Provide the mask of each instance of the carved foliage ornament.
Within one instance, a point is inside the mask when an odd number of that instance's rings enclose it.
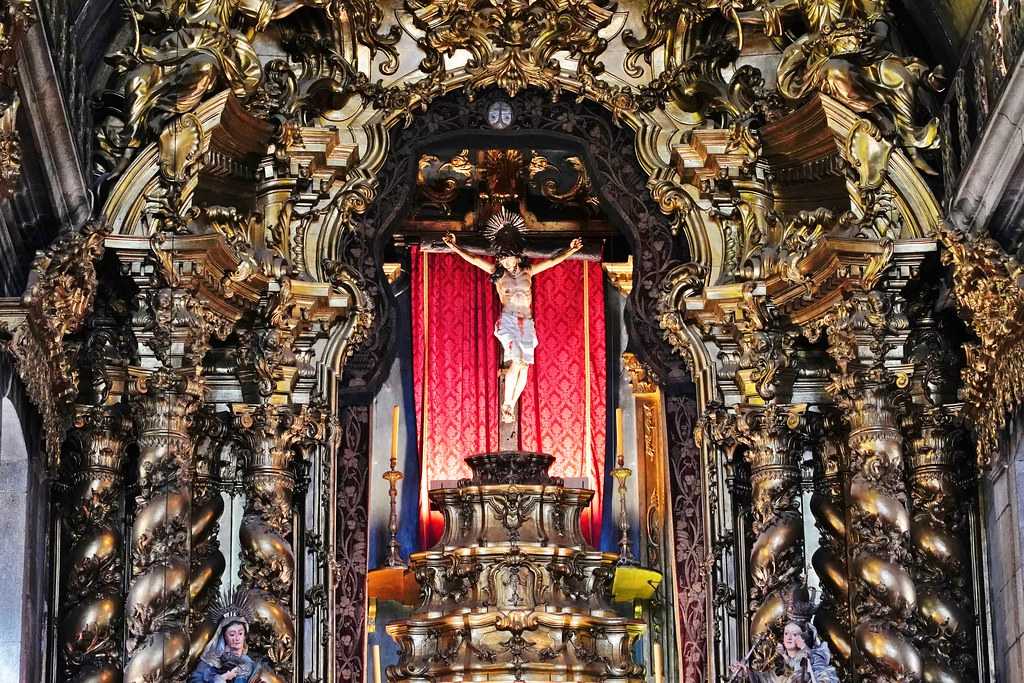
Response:
[[[110,228],[95,222],[85,225],[81,231],[60,238],[36,257],[22,302],[26,318],[3,343],[5,349],[13,355],[19,376],[23,378],[30,398],[42,415],[46,446],[52,467],[59,462],[60,446],[71,419],[71,409],[78,392],[77,349],[65,339],[78,330],[92,308],[98,284],[94,263],[103,253],[103,240]]]
[[[21,148],[15,125],[20,99],[17,89],[17,67],[18,47],[25,34],[36,21],[34,5],[30,0],[7,0],[0,7],[0,199],[8,198],[15,190],[21,175]]]
[[[961,373],[962,385],[959,395],[965,404],[964,415],[976,432],[978,465],[986,468],[997,454],[1004,426],[1011,412],[1024,401],[1024,269],[993,240],[964,237],[947,226],[940,226],[938,233],[946,248],[942,255],[943,262],[953,266],[953,291],[960,314],[977,337],[977,341],[964,344],[966,363]]]
[[[588,0],[566,3],[549,0],[530,0],[526,2],[501,2],[497,0],[475,0],[459,3],[438,2],[434,0],[406,0],[416,26],[427,33],[420,43],[426,54],[419,67],[425,73],[444,72],[444,58],[460,49],[470,51],[471,57],[466,69],[470,76],[465,90],[471,99],[481,87],[495,83],[513,97],[531,84],[551,89],[553,95],[558,96],[559,61],[553,58],[556,52],[567,51],[578,63],[579,73],[600,73],[604,66],[597,61],[607,46],[607,41],[598,36],[598,32],[610,23],[614,10]]]

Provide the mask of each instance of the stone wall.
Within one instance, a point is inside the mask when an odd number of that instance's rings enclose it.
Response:
[[[1010,436],[1005,459],[993,466],[984,483],[984,520],[988,551],[991,615],[993,668],[996,680],[1002,683],[1024,681],[1024,452],[1024,416],[1019,416]]]
[[[9,396],[21,390],[17,383],[11,384],[9,367],[4,362],[0,367],[0,375],[5,375],[8,396],[0,400],[0,557],[3,563],[0,584],[0,683],[16,683],[41,680],[46,659],[47,643],[46,623],[48,523],[46,490],[38,460],[30,456],[36,449],[30,447],[31,438],[27,438],[14,403]]]

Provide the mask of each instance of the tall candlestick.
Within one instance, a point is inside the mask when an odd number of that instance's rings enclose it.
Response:
[[[386,562],[387,567],[399,567],[404,566],[400,554],[400,548],[397,538],[397,534],[399,522],[397,503],[398,492],[397,485],[403,478],[402,473],[397,470],[398,460],[398,443],[399,407],[395,404],[392,411],[392,424],[390,469],[382,476],[389,484],[389,494],[390,502],[388,556]]]
[[[617,488],[619,503],[618,523],[620,536],[619,541],[619,554],[618,565],[634,565],[635,561],[632,556],[627,509],[627,480],[632,474],[631,469],[625,466],[623,443],[623,408],[616,408],[616,467],[610,472],[617,483]]]
[[[375,643],[372,647],[373,651],[374,677],[374,683],[381,683],[382,679],[381,672],[381,666],[380,645]]]
[[[398,405],[394,405],[392,411],[391,451],[390,462],[390,469],[393,470],[397,469],[398,447],[399,413],[399,409]]]
[[[616,408],[616,448],[617,466],[622,467],[624,463],[623,434],[623,412],[622,408]]]

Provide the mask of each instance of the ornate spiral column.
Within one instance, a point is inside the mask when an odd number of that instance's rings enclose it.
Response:
[[[292,540],[296,457],[298,449],[325,438],[327,416],[316,406],[271,405],[251,406],[235,405],[236,425],[248,452],[245,511],[240,530],[241,552],[240,587],[253,593],[252,603],[258,619],[251,632],[253,646],[266,653],[272,668],[263,674],[264,680],[287,681],[292,678],[294,649],[293,595],[295,563]]]
[[[138,367],[128,368],[134,383],[132,401],[138,427],[137,493],[130,546],[131,576],[126,605],[126,683],[158,683],[183,679],[199,645],[205,638],[197,609],[209,598],[217,558],[210,554],[208,540],[212,538],[213,506],[204,464],[197,465],[194,417],[205,397],[204,360],[214,337],[225,341],[245,312],[254,310],[267,286],[268,276],[243,264],[237,251],[217,231],[198,232],[212,228],[200,213],[192,234],[154,233],[152,240],[116,234],[105,241],[120,263],[122,273],[134,281],[139,303],[133,312],[132,328]],[[158,225],[169,219],[166,206],[152,214]],[[163,141],[191,139],[184,132]]]
[[[752,529],[755,538],[750,554],[750,573],[752,585],[750,595],[750,641],[758,645],[755,656],[755,666],[766,669],[775,656],[778,633],[771,633],[784,623],[786,612],[784,596],[803,583],[804,575],[803,525],[800,501],[800,467],[801,441],[795,429],[800,423],[799,416],[773,403],[763,407],[737,406],[737,441],[746,447],[745,457],[750,466]]]
[[[197,413],[192,426],[192,435],[197,439],[192,496],[190,607],[192,624],[189,666],[193,666],[216,629],[216,624],[208,621],[207,614],[219,591],[226,563],[218,542],[219,520],[224,510],[224,503],[216,484],[221,449],[228,436],[227,426],[220,416],[207,407]]]
[[[956,441],[964,436],[957,417],[953,412],[939,408],[925,408],[918,413],[918,432],[911,441],[910,472],[910,492],[913,509],[911,532],[914,554],[913,574],[918,590],[918,608],[919,640],[923,657],[923,680],[927,683],[938,682],[951,683],[976,679],[976,672],[970,648],[973,621],[971,592],[968,587],[969,569],[969,554],[963,543],[966,521],[964,509],[965,491],[956,476],[960,459]]]
[[[76,406],[73,428],[68,440],[70,454],[68,483],[70,487],[64,501],[65,522],[72,539],[64,572],[64,599],[60,624],[61,651],[64,658],[64,676],[68,681],[114,683],[121,679],[121,654],[120,631],[123,618],[123,543],[120,520],[125,438],[129,423],[118,407]]]
[[[853,645],[849,606],[849,579],[847,557],[847,512],[846,493],[848,486],[848,437],[837,414],[825,416],[815,450],[815,487],[809,504],[819,533],[819,546],[810,560],[821,585],[821,597],[814,623],[820,635],[829,643],[831,652],[835,655],[834,663],[842,674],[847,673]]]
[[[829,389],[839,407],[844,411],[849,425],[850,480],[847,495],[849,510],[848,537],[851,610],[854,629],[854,664],[859,675],[878,681],[920,680],[922,658],[910,638],[911,619],[917,606],[917,593],[910,572],[910,518],[907,506],[902,437],[892,399],[896,383],[885,365],[888,303],[882,296],[872,295],[838,304],[827,321],[829,350],[838,367]],[[864,359],[859,356],[861,349],[871,350]]]
[[[192,483],[194,460],[194,441],[190,431],[190,422],[202,399],[204,386],[201,378],[162,368],[136,377],[139,460],[137,509],[131,531],[131,582],[126,603],[128,662],[125,671],[125,681],[143,683],[178,679],[184,676],[190,650]]]

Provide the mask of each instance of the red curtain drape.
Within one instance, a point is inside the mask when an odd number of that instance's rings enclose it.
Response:
[[[440,515],[429,513],[427,494],[431,482],[469,477],[463,457],[498,448],[499,398],[497,376],[501,353],[492,331],[500,309],[494,288],[486,274],[453,255],[424,253],[412,250],[411,282],[414,380],[421,467],[421,538],[431,546],[440,535]],[[534,315],[540,345],[521,402],[521,448],[552,454],[557,459],[550,472],[556,476],[586,478],[588,486],[595,489],[595,499],[583,520],[583,532],[593,543],[600,534],[605,444],[606,378],[604,306],[601,264],[583,261],[569,261],[539,275],[534,282]]]

